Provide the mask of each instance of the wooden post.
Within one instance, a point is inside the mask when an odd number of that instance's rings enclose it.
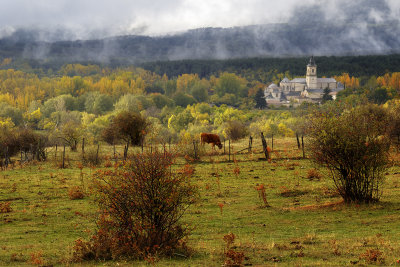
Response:
[[[272,133],[271,138],[271,149],[273,152],[274,148],[274,136]]]
[[[230,157],[231,155],[231,151],[230,138],[228,141],[229,148],[228,146],[229,154],[229,161],[231,161]]]
[[[296,133],[296,137],[298,148],[299,149],[300,149],[300,145],[299,136],[297,132]]]
[[[9,161],[8,150],[9,150],[8,145],[5,150],[5,168],[7,169]]]
[[[171,137],[169,137],[169,142],[168,140],[169,144],[169,151],[171,154]]]
[[[302,145],[303,159],[305,159],[305,152],[304,145],[303,136],[302,134],[301,141]]]
[[[129,146],[129,139],[125,147],[124,148],[124,162],[127,158],[127,155]]]
[[[198,159],[197,151],[196,146],[196,142],[197,141],[193,140],[194,154],[194,158],[197,159]]]
[[[23,159],[23,155],[22,148],[20,150],[20,164],[22,164]]]
[[[55,161],[57,161],[57,149],[58,147],[56,143],[55,152]]]
[[[113,140],[113,152],[114,160],[116,157],[116,152],[115,143]]]
[[[224,150],[224,156],[226,154],[225,141],[226,141],[224,137],[224,146],[223,144]]]
[[[261,132],[261,137],[263,148],[264,153],[267,160],[269,159],[269,155],[267,143],[263,134],[263,132]]]
[[[83,138],[82,141],[82,155],[84,155],[85,151],[84,152],[85,146],[85,138]]]
[[[141,144],[141,148],[143,154],[144,151],[144,144],[143,139],[142,137]]]
[[[252,149],[252,145],[253,139],[251,135],[249,138],[249,147],[248,152],[251,153]]]
[[[64,170],[65,166],[65,145],[64,143],[63,150],[62,163],[62,167]]]

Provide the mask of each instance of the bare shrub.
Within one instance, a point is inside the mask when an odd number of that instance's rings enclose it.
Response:
[[[375,105],[369,105],[365,106],[361,106],[345,111],[340,115],[331,115],[335,113],[317,113],[312,116],[309,127],[310,146],[313,158],[316,162],[328,168],[339,193],[343,198],[345,202],[367,202],[375,201],[379,199],[385,171],[388,166],[389,158],[390,139],[388,138],[389,126],[387,113],[384,109]]]
[[[189,135],[190,136],[184,136],[180,141],[177,146],[177,150],[179,154],[183,156],[188,162],[192,162],[198,160],[200,160],[202,156],[206,155],[206,150],[205,146],[201,145],[199,141],[199,139],[193,137]]]
[[[84,155],[82,157],[82,163],[86,166],[99,166],[103,161],[103,159],[99,149],[97,146],[92,146],[86,150]]]
[[[241,139],[248,135],[248,130],[247,128],[242,122],[238,121],[229,121],[226,125],[224,130],[228,138],[234,141]]]
[[[99,218],[97,231],[89,241],[76,240],[73,257],[75,261],[91,259],[103,260],[120,258],[151,259],[161,256],[172,256],[176,253],[188,253],[184,240],[189,234],[188,227],[179,222],[186,210],[195,200],[197,196],[197,189],[189,183],[189,178],[193,171],[186,167],[180,172],[170,170],[174,158],[171,154],[158,152],[134,155],[130,160],[115,166],[114,170],[98,170],[94,175],[94,187],[101,212]]]
[[[29,128],[20,128],[16,129],[0,128],[0,157],[5,158],[6,156],[10,157],[16,155],[19,151],[28,152],[32,153],[32,158],[39,161],[46,160],[45,146],[47,142],[47,137],[43,135],[39,135]]]

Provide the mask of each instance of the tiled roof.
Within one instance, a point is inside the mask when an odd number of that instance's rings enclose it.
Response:
[[[268,88],[277,88],[279,87],[275,84],[273,83],[269,85]]]
[[[317,78],[317,82],[322,83],[334,83],[337,81],[333,78]]]
[[[306,78],[296,78],[290,81],[292,83],[306,83]]]

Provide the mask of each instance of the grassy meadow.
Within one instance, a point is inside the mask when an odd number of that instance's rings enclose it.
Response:
[[[235,234],[234,250],[243,252],[246,258],[243,263],[255,266],[331,266],[380,264],[385,265],[397,265],[400,257],[400,169],[397,161],[398,155],[393,152],[394,165],[388,170],[380,202],[368,205],[344,205],[335,191],[328,172],[315,166],[310,159],[302,159],[302,151],[297,149],[296,140],[289,138],[275,140],[271,162],[264,160],[261,143],[258,137],[251,154],[246,150],[231,156],[231,162],[221,150],[214,152],[207,145],[200,161],[191,163],[194,168],[192,182],[198,186],[200,193],[200,201],[189,208],[183,220],[193,228],[188,243],[194,249],[190,258],[179,255],[171,259],[160,259],[155,266],[221,266],[225,261],[224,251],[226,247],[223,237],[230,232]],[[50,149],[48,161],[44,163],[31,163],[0,171],[0,208],[9,202],[12,210],[0,210],[0,266],[47,266],[51,265],[92,266],[131,266],[150,265],[146,262],[90,262],[75,264],[70,261],[74,241],[80,238],[87,238],[95,227],[95,216],[97,209],[89,194],[92,168],[78,168],[80,153],[67,151],[68,159],[66,169],[59,168],[61,155],[59,150],[56,161],[54,149]],[[82,199],[70,199],[69,192],[75,186],[80,186],[88,194]],[[239,151],[247,146],[248,139],[232,144],[232,152]],[[112,156],[112,147],[100,147],[102,155]],[[261,183],[265,188],[267,207],[259,194]],[[180,156],[177,160],[175,168],[181,168],[188,162]],[[100,167],[107,165],[106,159]]]

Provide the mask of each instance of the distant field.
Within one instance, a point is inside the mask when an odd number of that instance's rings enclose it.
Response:
[[[255,140],[252,154],[245,150],[234,156],[234,161],[228,161],[228,155],[222,155],[223,150],[213,155],[203,155],[200,161],[192,163],[195,170],[193,181],[199,188],[201,200],[190,208],[183,220],[194,227],[188,243],[194,250],[193,256],[187,259],[178,255],[172,259],[161,259],[156,266],[221,266],[224,261],[224,246],[223,236],[231,232],[236,235],[236,251],[243,251],[247,258],[243,263],[258,266],[292,265],[311,266],[336,266],[377,263],[395,266],[400,258],[400,168],[398,163],[387,172],[382,198],[379,203],[368,205],[344,205],[334,189],[328,173],[320,168],[321,179],[309,178],[309,170],[316,167],[309,159],[302,159],[302,153],[297,147],[295,139],[279,139],[275,141],[271,162],[263,160],[260,140]],[[79,169],[77,164],[80,157],[80,152],[68,152],[67,169],[57,168],[53,148],[46,163],[29,164],[0,172],[0,203],[11,202],[12,212],[0,213],[0,266],[68,265],[74,241],[79,238],[86,238],[95,226],[96,205],[92,202],[90,195],[80,200],[70,200],[68,193],[73,186],[81,186],[89,194],[91,174],[94,170],[90,168]],[[146,265],[146,262],[91,262],[81,264],[77,266],[118,266]],[[255,188],[264,183],[269,207],[265,207]],[[245,149],[249,140],[233,143],[233,152]],[[102,155],[112,155],[112,147],[101,147]],[[182,158],[178,158],[176,168],[182,167],[187,162]],[[206,152],[210,154],[211,148],[206,146]],[[60,161],[60,151],[56,160]]]

